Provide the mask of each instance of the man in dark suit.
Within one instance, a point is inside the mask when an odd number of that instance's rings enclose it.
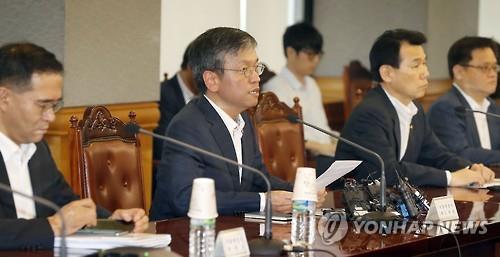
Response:
[[[351,114],[342,132],[342,136],[366,147],[378,153],[384,160],[388,185],[397,183],[395,169],[404,177],[408,177],[409,181],[415,185],[448,186],[465,186],[471,183],[477,183],[481,184],[492,180],[495,174],[489,169],[479,164],[474,165],[450,152],[441,144],[432,131],[426,119],[422,107],[413,100],[423,96],[428,84],[427,78],[429,74],[426,63],[426,57],[422,46],[426,41],[425,36],[420,32],[398,29],[384,32],[381,36],[377,38],[370,52],[371,69],[375,80],[380,83],[377,87],[368,92],[363,100]],[[355,171],[353,175],[358,179],[366,178],[369,174],[375,171],[380,171],[379,163],[375,158],[342,142],[338,147],[337,152],[338,159],[359,159],[364,161]]]
[[[62,207],[60,211],[65,221],[67,234],[72,234],[84,226],[92,226],[96,224],[96,207],[91,199],[78,200],[58,170],[46,144],[42,139],[50,124],[55,118],[55,114],[62,106],[63,67],[53,54],[41,47],[28,43],[7,44],[0,48],[0,182],[14,189],[29,195],[41,196]],[[54,236],[60,236],[62,219],[54,211],[20,195],[0,191],[0,249],[25,249],[54,248]],[[142,209],[115,210],[109,218],[135,222],[134,231],[145,231],[149,220]],[[109,217],[109,212],[99,208],[98,217]]]
[[[464,108],[496,114],[500,114],[500,110],[493,99],[488,96],[496,91],[499,68],[496,57],[497,51],[495,42],[491,38],[475,37],[464,37],[453,44],[448,53],[448,65],[449,73],[453,81],[453,85],[449,92],[438,99],[431,107],[428,114],[430,124],[440,141],[452,151],[473,162],[481,162],[487,164],[500,164],[500,119],[482,114],[469,112],[463,113],[457,113],[456,108]]]
[[[202,95],[189,103],[175,116],[167,129],[167,136],[180,140],[261,170],[270,178],[272,186],[272,203],[274,211],[287,212],[291,211],[291,195],[292,185],[276,177],[270,176],[263,163],[251,122],[244,111],[257,104],[259,93],[259,77],[264,67],[260,64],[255,50],[256,40],[245,32],[237,29],[220,27],[209,30],[197,37],[192,43],[189,56],[195,79]],[[201,154],[192,151],[186,148],[165,144],[158,174],[157,186],[150,216],[154,220],[186,215],[190,201],[193,179],[200,177],[207,177],[215,180],[217,208],[220,215],[230,215],[264,209],[266,187],[263,179],[251,172]]]

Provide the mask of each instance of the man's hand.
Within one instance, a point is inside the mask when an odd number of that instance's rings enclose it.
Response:
[[[63,215],[66,227],[66,234],[69,235],[74,233],[80,229],[85,226],[95,226],[97,222],[96,215],[96,207],[94,203],[91,199],[84,199],[71,202],[61,208],[59,212]],[[61,236],[61,231],[62,223],[60,215],[57,213],[47,218],[50,225],[53,231],[55,236]]]
[[[481,175],[485,181],[485,183],[487,183],[492,182],[495,178],[495,174],[491,169],[487,167],[482,164],[473,164],[470,169],[474,171],[480,172]]]
[[[317,194],[317,201],[316,208],[321,208],[326,198],[327,194],[327,193],[325,189],[320,190]]]
[[[122,220],[128,222],[134,222],[134,228],[133,232],[144,232],[148,227],[149,218],[146,215],[144,210],[139,208],[134,208],[130,209],[116,209],[110,217],[110,219],[117,220]]]
[[[292,192],[284,191],[271,191],[271,195],[272,209],[274,212],[287,213],[291,213],[292,209]]]
[[[473,184],[477,184],[480,185],[484,184],[486,180],[484,178],[482,172],[478,171],[475,171],[468,168],[465,168],[451,173],[451,181],[450,186],[468,186]]]

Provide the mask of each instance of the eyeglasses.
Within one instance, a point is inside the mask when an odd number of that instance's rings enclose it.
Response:
[[[306,54],[309,60],[313,60],[317,57],[321,58],[323,56],[324,52],[321,50],[318,51],[310,49],[302,49],[298,52],[302,52]]]
[[[490,65],[476,65],[462,64],[461,66],[473,68],[479,69],[480,71],[484,73],[488,73],[490,71],[500,72],[500,65],[496,64]]]
[[[221,68],[217,68],[217,69],[225,71],[225,70],[232,71],[236,71],[242,73],[245,77],[249,78],[252,74],[252,72],[255,72],[260,76],[263,72],[265,68],[265,65],[261,63],[260,63],[255,66],[245,67],[244,67],[240,69],[233,69]]]
[[[51,110],[55,113],[62,109],[64,103],[63,99],[60,99],[56,101],[46,102],[39,102],[35,103],[40,107],[42,113],[46,113],[47,111]]]

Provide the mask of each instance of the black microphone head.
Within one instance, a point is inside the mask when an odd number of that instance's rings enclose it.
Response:
[[[293,123],[298,123],[299,121],[299,119],[297,115],[293,114],[289,114],[287,117],[288,120]]]
[[[133,134],[139,133],[140,127],[139,125],[133,123],[129,123],[124,126],[124,131],[125,129],[126,133]]]

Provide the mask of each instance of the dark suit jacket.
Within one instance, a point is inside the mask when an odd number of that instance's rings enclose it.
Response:
[[[380,85],[368,92],[363,100],[350,115],[348,120],[342,131],[342,136],[378,153],[385,162],[387,185],[395,184],[396,180],[395,169],[403,176],[407,177],[412,184],[417,185],[446,186],[447,182],[444,170],[456,171],[471,163],[451,153],[441,144],[432,131],[427,121],[421,105],[417,104],[418,112],[412,119],[412,128],[410,132],[408,145],[404,157],[399,162],[400,140],[400,131],[399,120],[395,109]],[[340,141],[336,151],[336,159],[357,159],[365,161],[351,174],[357,179],[365,178],[371,173],[377,171],[380,176],[380,165],[376,158],[368,154],[358,150]]]
[[[178,73],[175,76],[168,80],[161,83],[160,101],[159,103],[160,115],[160,119],[157,127],[154,132],[161,135],[165,135],[165,131],[173,117],[185,106],[184,98],[178,80]],[[153,160],[160,160],[161,158],[162,145],[163,141],[153,137]]]
[[[449,92],[438,99],[431,107],[428,114],[429,122],[435,133],[442,143],[448,147],[451,151],[473,162],[489,164],[500,164],[500,119],[493,117],[487,116],[487,120],[489,131],[492,150],[483,149],[481,146],[476,124],[472,113],[467,111],[464,115],[455,113],[455,108],[461,106],[467,108],[471,108],[461,93],[453,86]],[[492,99],[486,99],[491,102],[487,112],[500,114],[500,109]]]
[[[35,203],[37,217],[31,220],[21,219],[17,219],[13,197],[11,193],[0,191],[0,249],[51,249],[54,245],[54,236],[51,228],[46,218],[54,214],[55,211],[38,203]],[[66,182],[64,178],[57,168],[46,142],[42,142],[36,143],[37,149],[28,164],[34,195],[45,198],[53,202],[59,206],[63,206],[70,202],[79,198],[72,190]],[[0,153],[0,182],[7,185],[10,185],[5,165],[3,158]],[[109,216],[109,212],[100,208],[98,212],[98,216],[103,217]]]
[[[181,216],[186,216],[189,207],[193,178],[207,177],[215,180],[217,207],[219,215],[230,215],[259,210],[260,202],[259,192],[267,191],[264,180],[256,174],[243,169],[241,185],[239,179],[238,167],[195,152],[183,147],[178,147],[171,144],[165,144],[157,178],[157,186],[150,214],[152,220]],[[201,96],[190,101],[183,110],[176,115],[167,129],[167,136],[177,139],[231,159],[237,160],[233,144],[229,133],[221,118],[205,97]],[[245,112],[242,115],[245,121],[242,140],[242,151],[243,163],[262,171],[271,179],[272,189],[292,191],[292,185],[269,174],[263,163],[254,132],[253,127]]]

